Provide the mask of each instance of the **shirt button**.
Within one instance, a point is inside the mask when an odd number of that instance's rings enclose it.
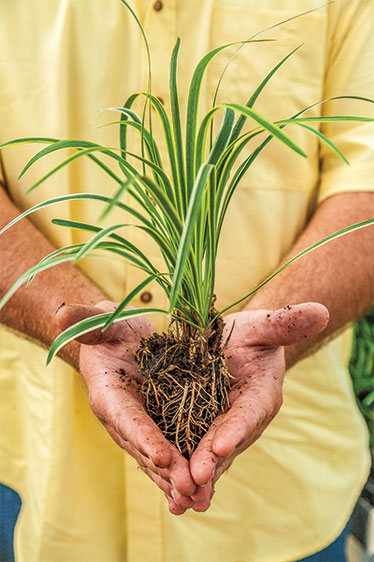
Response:
[[[151,292],[147,291],[143,291],[140,296],[140,298],[141,302],[145,303],[149,303],[152,299],[153,298]]]
[[[161,0],[156,0],[156,1],[153,6],[153,8],[155,11],[159,11],[162,10],[163,6],[163,4]]]

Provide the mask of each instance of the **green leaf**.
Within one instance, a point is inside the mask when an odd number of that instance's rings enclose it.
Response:
[[[300,49],[302,45],[299,45],[282,59],[278,64],[271,69],[271,70],[265,77],[246,103],[246,107],[252,108],[261,93],[266,85],[272,77],[285,62],[296,52]],[[234,141],[239,135],[247,118],[244,114],[240,115],[234,128],[230,139],[230,143]]]
[[[187,106],[186,129],[186,166],[187,188],[188,195],[192,189],[194,182],[195,154],[196,146],[196,136],[198,113],[200,93],[203,79],[206,69],[210,61],[221,51],[233,45],[246,42],[234,42],[219,47],[207,53],[199,62],[194,71],[190,85]],[[250,42],[265,42],[270,40],[259,40],[257,41],[247,41]]]
[[[39,265],[43,263],[49,262],[53,258],[63,254],[68,255],[74,256],[79,250],[83,244],[71,244],[58,249],[52,252],[43,258],[39,261]],[[29,276],[26,284],[26,288],[28,287],[36,276],[38,272],[35,272]]]
[[[177,159],[175,146],[174,144],[172,128],[168,115],[163,105],[157,97],[151,96],[150,100],[160,120],[166,144],[167,152],[169,159],[174,189],[170,191],[169,196],[179,213],[180,218],[183,216],[183,211],[181,197],[181,193],[179,187],[179,180]]]
[[[143,261],[145,265],[156,273],[157,271],[151,262],[144,253],[128,240],[117,234],[113,233],[108,236],[117,241],[128,251],[136,255],[139,259]],[[93,225],[76,221],[61,219],[52,219],[52,223],[59,226],[86,231],[94,232],[96,233],[101,231],[100,227]]]
[[[139,178],[138,174],[124,182],[121,182],[119,188],[114,195],[110,199],[109,203],[102,212],[99,217],[99,221],[103,221],[109,215],[111,211],[117,204],[120,200],[120,197],[129,190],[129,187],[135,183]]]
[[[15,140],[8,141],[1,144],[0,145],[0,149],[13,146],[20,144],[41,143],[53,143],[58,141],[59,139],[52,138],[48,137],[24,137],[26,138],[13,139]]]
[[[141,141],[144,145],[150,160],[163,169],[162,160],[158,146],[150,131],[144,126],[144,124],[137,114],[127,106],[132,104],[140,96],[147,96],[147,94],[136,93],[131,95],[125,102],[124,107],[118,108],[107,108],[108,111],[116,111],[122,114],[119,121],[120,145],[121,155],[126,161],[128,152],[127,149],[127,131],[128,127],[134,128],[141,134]],[[144,152],[142,149],[142,155],[144,158]],[[128,120],[129,116],[133,121]]]
[[[102,329],[102,332],[109,328],[112,323],[115,322],[124,309],[128,306],[138,293],[142,291],[147,285],[155,279],[155,275],[150,275],[144,280],[140,283],[125,297],[117,307],[114,313],[113,312]]]
[[[235,116],[235,112],[233,110],[226,107],[220,129],[208,157],[207,162],[211,164],[216,164],[229,142],[234,123]]]
[[[211,303],[213,298],[215,281],[215,268],[217,246],[216,241],[217,237],[216,224],[216,175],[215,168],[209,178],[209,185],[207,205],[208,209],[208,219],[207,238],[205,262],[205,268],[204,281],[206,293],[205,299],[206,307],[204,313],[204,317],[207,321]]]
[[[130,6],[126,0],[120,0],[126,7],[130,12],[138,27],[141,33],[144,43],[146,49],[148,68],[148,72],[147,93],[144,106],[142,120],[142,127],[144,128],[145,115],[148,101],[150,97],[152,88],[152,77],[151,58],[149,46],[147,39],[142,26],[135,12]],[[153,138],[152,131],[152,120],[151,107],[149,104],[149,118],[150,134]],[[144,156],[143,129],[141,134],[142,144],[142,156]],[[145,174],[145,169],[143,165],[143,174]]]
[[[83,156],[90,156],[94,152],[100,152],[107,153],[107,149],[103,148],[91,147],[92,148],[81,149],[77,152],[70,156],[54,167],[41,178],[30,187],[26,192],[27,193],[32,191],[41,184],[61,169],[69,164],[73,161]],[[106,165],[102,166],[106,170],[104,171],[110,170],[110,176],[118,182],[121,182],[120,178],[113,173]],[[100,164],[104,164],[101,161]]]
[[[229,104],[224,104],[225,106],[235,110],[243,114],[252,119],[271,134],[287,146],[302,156],[307,158],[307,154],[287,135],[275,124],[266,119],[263,115],[260,114],[256,111],[251,108],[235,103],[231,103]]]
[[[146,176],[142,176],[140,179],[148,189],[152,196],[160,207],[165,217],[168,221],[171,226],[175,227],[175,229],[178,233],[182,233],[182,224],[179,216],[176,209],[173,204],[159,187]]]
[[[169,198],[174,204],[180,217],[183,217],[183,207],[179,185],[178,166],[177,162],[172,130],[169,118],[164,107],[157,97],[150,95],[150,104],[153,106],[160,121],[164,135],[171,170],[174,189],[164,173],[162,176],[163,183]],[[122,153],[126,153],[126,131],[121,132],[121,149]],[[146,94],[139,93],[131,95],[126,101],[125,104],[130,106],[135,101],[138,96],[143,96]],[[160,167],[162,167],[161,159],[158,155],[154,163]],[[153,141],[155,148],[155,154],[159,155],[158,149],[156,143]],[[133,156],[133,153],[128,153]]]
[[[103,313],[83,320],[71,326],[63,332],[55,339],[50,348],[47,360],[47,366],[53,358],[63,346],[77,338],[91,331],[104,326],[112,315],[112,311],[107,313]],[[124,310],[115,321],[128,320],[143,315],[147,315],[157,313],[167,314],[167,311],[155,308],[140,308],[138,309]]]
[[[316,136],[323,142],[334,152],[348,165],[349,165],[349,161],[348,160],[345,156],[338,148],[335,144],[322,133],[317,129],[312,128],[305,124],[301,123],[296,123],[300,126],[304,128],[315,135]]]
[[[29,160],[20,173],[18,179],[21,179],[28,169],[37,161],[47,155],[61,149],[70,148],[76,148],[80,149],[91,148],[105,148],[98,144],[91,142],[73,139],[68,140],[56,140],[50,145],[41,150]]]
[[[183,279],[185,266],[189,255],[191,251],[191,244],[194,230],[200,215],[199,210],[209,177],[215,167],[210,164],[203,164],[198,173],[191,195],[188,209],[179,247],[172,284],[172,288],[169,298],[169,312],[171,312],[175,306],[181,284]],[[200,287],[196,287],[196,290],[199,291]]]
[[[217,243],[219,238],[227,208],[235,189],[250,166],[272,139],[272,136],[268,136],[250,155],[245,161],[243,161],[237,170],[226,192],[219,218]],[[276,125],[283,127],[290,124],[303,126],[310,132],[317,136],[331,148],[345,163],[350,164],[344,155],[337,146],[318,130],[307,126],[305,123],[310,122],[324,122],[324,120],[331,122],[345,120],[338,116],[332,116],[327,118],[323,117],[305,117],[293,118],[276,122]],[[237,142],[237,147],[222,157],[223,170],[218,189],[217,200],[220,202],[227,179],[234,163],[242,150],[249,140],[259,132],[254,131],[247,133],[240,139],[233,140],[233,145]],[[350,116],[349,121],[371,121],[371,118],[365,118]],[[310,106],[296,115],[300,115],[312,107]],[[364,101],[372,101],[365,98]]]
[[[265,28],[264,28],[250,37],[247,41],[242,43],[233,54],[230,58],[225,67],[219,79],[214,96],[213,101],[213,106],[215,105],[220,85],[223,79],[224,75],[232,60],[240,50],[244,47],[247,42],[253,41],[257,37],[269,30],[276,28],[286,23],[304,16],[317,11],[335,2],[333,0],[318,7],[310,9],[311,10],[304,11],[280,21]]]
[[[277,269],[263,281],[247,294],[234,303],[220,311],[216,316],[221,315],[231,308],[242,302],[248,298],[282,271],[292,263],[298,260],[312,251],[331,241],[349,233],[369,226],[374,225],[374,219],[370,219],[341,229],[330,235],[321,239],[304,250],[300,252]]]
[[[106,253],[118,255],[125,259],[129,264],[140,269],[146,273],[154,275],[158,283],[165,291],[170,284],[169,282],[164,280],[164,275],[157,271],[154,267],[150,268],[139,259],[132,253],[124,249],[123,245],[112,241],[105,241],[97,244],[96,249],[103,251],[103,254],[96,254],[90,253],[88,258],[108,258],[113,256],[104,254]],[[82,243],[65,246],[65,247],[56,250],[40,260],[39,264],[49,263],[53,258],[61,255],[70,256],[73,262],[78,252],[85,245]],[[26,287],[28,287],[39,271],[36,271],[30,275],[26,284]]]
[[[178,37],[172,53],[169,71],[169,79],[170,97],[173,134],[176,155],[178,182],[174,184],[179,186],[178,192],[178,203],[179,207],[183,212],[185,214],[187,210],[187,199],[186,182],[183,149],[182,134],[180,110],[177,83],[177,66],[180,44],[180,40]]]
[[[302,123],[312,123],[341,122],[373,122],[374,118],[367,117],[353,116],[331,116],[327,117],[323,116],[317,117],[303,117],[293,118],[279,121],[275,122],[279,125],[293,124]]]
[[[80,250],[76,255],[74,262],[75,263],[87,255],[91,250],[95,249],[102,240],[118,230],[123,229],[124,227],[130,225],[121,224],[116,225],[112,225],[102,229],[93,236],[88,242],[84,244]]]
[[[30,276],[34,276],[35,274],[50,268],[61,263],[72,261],[74,258],[74,254],[65,255],[59,256],[48,262],[44,262],[36,265],[32,267],[23,274],[18,279],[0,300],[0,310],[1,310],[17,290],[27,281]]]
[[[201,121],[197,134],[195,154],[195,171],[198,170],[203,163],[205,158],[206,144],[208,129],[211,124],[213,118],[216,113],[223,108],[226,110],[223,105],[219,105],[212,108],[206,113]]]
[[[55,197],[37,204],[28,209],[11,221],[0,230],[0,235],[2,234],[12,226],[27,216],[46,207],[66,201],[83,200],[95,200],[108,203],[111,199],[109,197],[97,194],[89,193],[81,193],[77,194],[72,194]],[[134,209],[120,202],[116,202],[116,206],[132,215],[148,228],[153,229],[152,223]]]

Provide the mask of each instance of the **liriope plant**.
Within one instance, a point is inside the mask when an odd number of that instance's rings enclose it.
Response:
[[[40,137],[16,139],[2,144],[0,148],[26,143],[40,143],[48,145],[32,157],[21,172],[20,177],[36,162],[49,154],[69,148],[73,152],[30,187],[29,191],[78,158],[89,158],[111,178],[117,187],[112,197],[93,193],[78,193],[51,198],[31,207],[3,228],[1,234],[24,217],[49,206],[73,200],[95,201],[102,212],[96,223],[91,224],[70,220],[53,219],[54,224],[70,229],[79,229],[93,234],[86,243],[73,244],[54,251],[22,275],[0,301],[0,309],[21,285],[31,283],[36,274],[63,262],[77,263],[83,258],[105,254],[123,259],[144,272],[144,280],[123,298],[114,312],[104,313],[81,321],[67,329],[56,338],[50,349],[47,362],[68,342],[94,329],[106,330],[112,323],[142,315],[158,313],[171,315],[171,322],[166,334],[156,334],[143,341],[135,354],[144,380],[142,392],[146,409],[170,441],[176,445],[183,455],[189,457],[217,415],[227,407],[230,379],[224,359],[223,325],[222,314],[250,296],[291,263],[331,240],[374,223],[374,219],[350,226],[323,239],[296,255],[240,299],[222,310],[215,310],[215,264],[222,227],[232,197],[244,174],[272,139],[280,142],[303,157],[308,156],[284,131],[289,126],[302,127],[331,148],[343,161],[348,162],[338,147],[313,125],[325,122],[374,121],[369,117],[350,116],[309,117],[307,111],[332,99],[351,98],[373,103],[371,99],[355,96],[340,96],[318,102],[283,120],[272,122],[254,108],[256,101],[272,76],[300,47],[295,48],[268,73],[244,105],[237,103],[216,104],[218,85],[211,109],[199,120],[199,99],[203,78],[210,61],[227,47],[261,41],[257,34],[244,42],[224,45],[207,53],[196,66],[190,83],[185,121],[186,131],[184,140],[177,84],[177,71],[180,40],[176,41],[170,60],[169,84],[171,115],[151,92],[151,74],[150,55],[146,38],[137,17],[125,1],[121,0],[131,12],[140,28],[146,45],[149,63],[148,92],[129,95],[122,107],[110,108],[119,114],[119,149],[115,150],[93,142]],[[134,225],[155,241],[163,257],[164,266],[161,271],[142,250],[125,237],[127,223],[121,223],[103,227],[99,218],[107,217],[114,206],[133,217]],[[156,282],[167,295],[169,305],[167,310],[156,308],[127,308],[133,299],[152,281]],[[152,130],[152,108],[161,124],[169,162],[170,174],[166,173],[157,141]],[[130,128],[141,138],[141,153],[130,152],[127,147],[127,135]],[[260,141],[249,156],[243,157],[243,150],[255,136]],[[144,97],[143,115],[138,115],[132,106],[139,97]],[[222,113],[220,129],[214,134],[213,119]],[[248,120],[254,127],[243,133],[244,125]],[[129,157],[139,162],[139,169],[130,164]]]

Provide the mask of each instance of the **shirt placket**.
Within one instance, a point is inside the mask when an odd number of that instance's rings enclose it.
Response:
[[[164,535],[162,515],[162,502],[166,502],[163,494],[137,466],[133,459],[127,455],[125,466],[127,517],[127,562],[164,562]],[[145,14],[143,26],[149,45],[152,61],[152,93],[169,109],[168,78],[168,63],[176,38],[177,8],[177,0],[154,0],[143,5],[141,11]],[[161,288],[153,282],[135,298],[132,304],[136,307],[159,307],[165,309],[167,305],[166,297]],[[163,271],[162,259],[156,256],[154,242],[137,227],[129,227],[128,234],[134,244],[140,247],[156,266]],[[144,272],[132,267],[127,267],[126,276],[126,293],[130,292],[145,276]],[[148,69],[145,49],[141,46],[139,91],[147,92],[147,83]],[[156,139],[161,138],[162,132],[156,113],[152,111],[152,129]],[[163,161],[166,162],[164,145],[159,146]],[[167,321],[166,315],[163,324],[156,326],[164,328]]]

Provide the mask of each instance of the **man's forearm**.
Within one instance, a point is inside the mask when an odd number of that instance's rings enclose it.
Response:
[[[325,331],[304,343],[286,348],[287,367],[291,366],[301,358],[307,355],[350,323],[358,319],[372,306],[374,299],[374,225],[348,234],[321,247],[287,268],[255,294],[245,309],[275,308],[308,301],[320,302],[326,306],[330,313],[330,321]],[[304,231],[282,263],[305,248],[324,237],[346,226],[369,219],[374,217],[374,193],[349,193],[336,195],[324,201],[318,208]]]
[[[55,319],[56,310],[64,302],[92,305],[106,298],[106,295],[78,270],[69,264],[62,264],[38,274],[28,288],[22,287],[13,296],[0,313],[0,322],[5,325],[46,346],[50,345],[59,332],[59,328]],[[27,219],[23,219],[0,237],[0,296],[3,296],[19,277],[54,249],[50,243]],[[19,214],[19,210],[12,204],[4,191],[0,187],[0,229]],[[79,343],[71,343],[61,350],[60,355],[77,369]]]

